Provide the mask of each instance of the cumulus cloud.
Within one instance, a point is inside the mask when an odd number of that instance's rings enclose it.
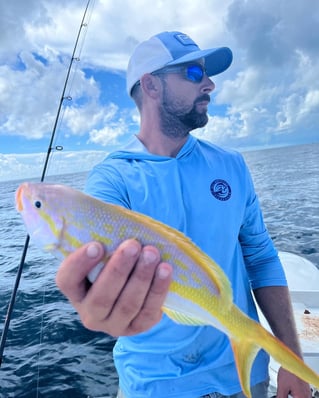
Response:
[[[88,26],[82,28],[77,54],[81,62],[75,62],[67,92],[73,100],[63,102],[63,117],[60,127],[66,137],[80,137],[83,144],[107,147],[120,143],[126,135],[138,128],[139,116],[125,94],[123,78],[129,55],[138,42],[162,30],[180,30],[187,33],[204,48],[224,45],[232,48],[234,55],[233,66],[223,74],[215,77],[217,87],[209,108],[210,120],[207,126],[195,133],[219,144],[238,147],[318,141],[319,81],[317,77],[319,68],[319,1],[311,1],[306,4],[297,0],[202,0],[199,7],[197,2],[181,0],[163,0],[152,2],[145,0],[128,1],[94,0],[86,18]],[[49,135],[53,125],[72,51],[87,0],[57,0],[53,2],[48,0],[13,0],[0,6],[0,21],[2,29],[0,40],[0,136],[16,136],[25,137],[29,140],[38,140]],[[117,74],[123,81],[122,85],[113,86],[111,76],[107,83],[100,77],[108,71]]]
[[[13,66],[5,65],[0,66],[0,124],[1,133],[13,135],[22,135],[31,138],[38,138],[48,133],[52,127],[58,104],[59,97],[63,80],[61,78],[65,72],[64,66],[59,62],[53,64],[45,65],[34,57],[30,52],[21,52],[19,55],[19,64],[20,66],[18,70]]]
[[[239,49],[239,56],[240,68],[234,78],[226,81],[218,98],[218,102],[225,102],[229,104],[228,115],[243,121],[233,133],[239,137],[243,136],[260,137],[255,143],[271,142],[272,138],[281,134],[286,136],[286,143],[295,139],[302,134],[305,140],[308,134],[309,140],[319,138],[318,125],[318,110],[317,93],[319,86],[319,81],[315,78],[319,65],[318,53],[319,43],[317,39],[319,31],[319,3],[311,2],[306,5],[296,0],[288,2],[284,0],[272,1],[259,0],[255,1],[244,1],[234,0],[228,9],[227,20],[227,25],[234,41],[234,47]]]
[[[46,153],[22,154],[10,154],[4,155],[0,153],[0,181],[34,178],[41,178],[44,161],[46,157]],[[64,152],[55,152],[52,157],[47,170],[47,176],[53,176],[70,173],[85,172],[89,170],[96,164],[104,159],[107,153],[103,151],[92,151],[70,152],[66,151]],[[13,169],[15,172],[11,173]]]

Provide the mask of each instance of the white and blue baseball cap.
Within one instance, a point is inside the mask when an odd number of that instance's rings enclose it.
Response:
[[[154,72],[166,66],[175,65],[193,61],[203,58],[205,59],[205,66],[207,75],[210,76],[216,75],[226,70],[230,65],[232,61],[232,51],[227,47],[223,47],[201,50],[198,46],[187,34],[175,31],[170,32],[162,32],[139,44],[135,49],[129,61],[127,72],[127,91],[130,96],[133,87],[140,79],[144,74]]]

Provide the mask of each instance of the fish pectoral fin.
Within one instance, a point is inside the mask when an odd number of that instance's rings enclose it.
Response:
[[[238,374],[242,389],[247,398],[251,398],[250,385],[250,377],[252,365],[258,352],[260,349],[260,347],[248,340],[240,339],[230,338],[231,343],[235,359]]]

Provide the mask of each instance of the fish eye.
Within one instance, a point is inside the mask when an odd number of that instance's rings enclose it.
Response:
[[[36,201],[34,204],[36,208],[39,208],[37,209],[41,208],[41,202],[40,201]]]

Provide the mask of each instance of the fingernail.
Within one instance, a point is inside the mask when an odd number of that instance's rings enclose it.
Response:
[[[154,262],[157,258],[157,256],[153,251],[149,250],[145,250],[143,253],[143,258],[146,264],[149,264]]]
[[[86,251],[87,257],[92,259],[98,257],[100,254],[100,246],[95,243],[90,243],[92,244],[89,244]]]
[[[126,245],[123,250],[125,254],[133,257],[134,256],[138,253],[139,247],[135,244],[129,243],[131,244]]]
[[[167,279],[169,276],[171,272],[170,269],[166,268],[167,267],[160,266],[157,270],[157,275],[159,278],[160,279]]]

